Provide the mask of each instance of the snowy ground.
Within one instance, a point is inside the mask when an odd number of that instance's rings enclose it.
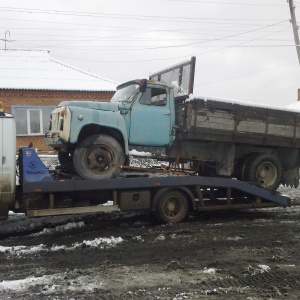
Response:
[[[169,225],[157,225],[151,215],[119,212],[33,218],[28,218],[22,214],[10,213],[8,220],[0,222],[0,299],[152,299],[232,299],[236,300],[285,299],[300,299],[300,190],[280,187],[280,191],[292,199],[293,206],[285,209],[275,208],[234,212],[212,212],[193,215],[184,223]],[[131,161],[136,166],[155,166],[156,161],[144,159]],[[45,159],[49,167],[55,163],[51,157]]]
[[[173,225],[158,225],[153,223],[151,215],[127,213],[104,213],[29,219],[21,214],[10,214],[9,219],[0,223],[0,263],[1,267],[0,282],[0,299],[186,299],[245,299],[249,300],[268,299],[300,299],[300,259],[299,255],[300,237],[300,190],[281,187],[281,191],[292,198],[293,206],[285,209],[279,208],[233,212],[205,213],[191,216],[187,222]]]

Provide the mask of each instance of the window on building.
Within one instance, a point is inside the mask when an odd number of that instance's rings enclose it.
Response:
[[[56,107],[53,106],[12,106],[12,112],[15,118],[16,126],[16,134],[20,136],[24,135],[43,135],[49,131],[48,126],[49,128],[49,123],[50,115],[51,111]]]

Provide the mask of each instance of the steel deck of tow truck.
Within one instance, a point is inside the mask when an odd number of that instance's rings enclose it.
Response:
[[[193,176],[189,175],[173,176],[163,176],[124,178],[105,179],[93,180],[71,180],[55,181],[46,168],[41,162],[34,150],[29,148],[22,148],[24,160],[23,158],[21,173],[23,171],[22,186],[24,193],[54,193],[83,191],[120,190],[127,190],[170,187],[185,187],[198,189],[198,196],[200,189],[214,189],[219,190],[224,189],[233,191],[232,195],[237,194],[241,197],[254,197],[271,202],[277,205],[285,207],[291,205],[290,199],[275,192],[269,191],[255,185],[245,182],[233,179],[213,177]],[[223,194],[226,196],[226,192]]]

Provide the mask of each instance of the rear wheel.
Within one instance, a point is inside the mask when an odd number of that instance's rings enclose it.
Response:
[[[98,135],[93,135],[88,137],[81,142],[78,146],[74,152],[73,157],[73,164],[75,169],[79,176],[85,179],[97,179],[112,178],[117,177],[121,170],[120,168],[113,166],[113,164],[124,164],[125,157],[124,152],[122,147],[116,139],[107,135],[102,134]]]
[[[164,193],[159,197],[156,209],[156,215],[159,221],[166,223],[175,223],[183,221],[188,215],[189,209],[188,201],[185,194],[177,190],[169,190]]]
[[[280,184],[281,180],[282,168],[281,164],[279,160],[276,156],[268,154],[255,154],[250,157],[245,163],[244,170],[244,180],[252,182],[257,183],[264,188],[273,191],[277,189]]]

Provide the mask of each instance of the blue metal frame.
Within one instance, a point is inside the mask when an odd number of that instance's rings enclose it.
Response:
[[[245,182],[233,179],[196,176],[169,176],[149,177],[127,178],[106,179],[96,180],[80,180],[58,181],[54,181],[49,172],[36,153],[33,149],[25,147],[21,149],[21,162],[23,190],[24,193],[32,193],[36,192],[47,193],[86,191],[117,190],[143,189],[148,188],[157,188],[168,187],[172,188],[181,187],[187,187],[191,188],[195,187],[220,189],[221,188],[230,188],[241,192],[246,195],[249,195],[261,198],[285,207],[291,205],[290,199],[286,197]]]
[[[40,159],[36,152],[32,149],[27,147],[24,147],[20,149],[19,153],[21,161],[20,170],[20,175],[22,172],[22,176],[21,180],[23,184],[23,186],[25,186],[29,183],[37,183],[35,184],[46,182],[54,182],[54,180],[46,167]]]

